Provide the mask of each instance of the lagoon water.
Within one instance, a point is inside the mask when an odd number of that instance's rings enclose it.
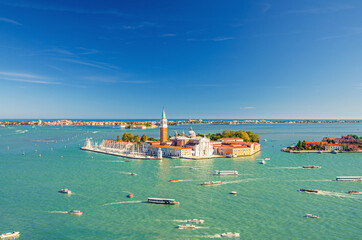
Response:
[[[0,192],[0,232],[21,231],[21,239],[202,239],[226,232],[240,232],[242,239],[361,239],[362,195],[347,194],[349,190],[362,191],[362,182],[340,182],[332,181],[337,176],[362,176],[362,154],[293,154],[281,152],[280,149],[300,140],[319,141],[323,136],[336,137],[350,133],[362,135],[362,124],[328,124],[222,125],[196,125],[192,128],[198,133],[215,133],[224,130],[250,130],[259,134],[261,139],[267,138],[267,142],[262,141],[262,153],[246,158],[199,160],[167,159],[161,161],[133,160],[125,163],[123,158],[79,150],[88,136],[97,141],[104,139],[113,139],[127,131],[114,128],[88,127],[41,127],[18,126],[0,127]],[[182,204],[178,206],[153,205],[145,203],[148,197],[163,197],[174,198]],[[193,218],[205,219],[205,223],[194,230],[180,230],[176,228],[184,220]],[[213,170],[238,170],[239,176],[212,176]],[[131,130],[136,134],[158,137],[158,129],[148,130]],[[169,127],[169,133],[188,131],[189,125]],[[202,181],[221,180],[226,184],[215,186],[201,186]],[[301,188],[318,189],[322,193],[314,194],[297,192]],[[71,197],[57,192],[64,187],[73,191]],[[65,214],[70,210],[80,210],[85,213],[81,216]],[[301,169],[302,165],[321,165],[322,169]],[[319,215],[321,219],[308,219],[303,216],[308,213]],[[266,165],[257,164],[260,158],[271,158]],[[133,200],[125,197],[130,193],[134,194]],[[168,182],[175,178],[183,180],[179,182]],[[130,176],[129,172],[136,172],[138,176]],[[230,195],[230,191],[237,191],[238,195]]]

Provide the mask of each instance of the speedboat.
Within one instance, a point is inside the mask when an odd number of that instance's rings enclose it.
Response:
[[[194,225],[189,224],[186,224],[182,225],[178,225],[178,228],[181,229],[194,229],[197,227]]]
[[[266,164],[265,160],[262,160],[258,163],[261,164]]]
[[[230,194],[236,195],[238,193],[235,191],[231,191]]]
[[[312,169],[315,168],[321,168],[321,166],[309,165],[307,166],[303,166],[302,168]]]
[[[130,173],[130,175],[138,175],[135,173]]]
[[[300,192],[304,192],[313,193],[318,193],[318,190],[302,189],[299,189]]]
[[[0,239],[13,238],[18,237],[20,236],[20,232],[8,232],[10,233],[5,233],[0,235]]]
[[[130,194],[126,196],[129,198],[133,198],[133,194]]]
[[[168,181],[172,182],[178,182],[180,180],[176,179],[172,179]]]
[[[240,237],[240,233],[235,233],[237,232],[231,233],[233,232],[226,232],[228,233],[223,233],[219,236],[224,237]]]
[[[200,185],[217,185],[222,184],[222,181],[208,181],[210,182],[205,182]]]
[[[69,214],[82,215],[83,213],[83,212],[76,210],[72,210],[67,213]]]
[[[204,220],[198,219],[190,219],[186,221],[189,223],[203,224],[204,222]]]
[[[306,214],[305,217],[310,218],[319,218],[319,216],[311,214]]]
[[[357,191],[348,191],[348,193],[353,194],[359,194],[361,192]]]
[[[71,190],[67,189],[62,189],[59,191],[60,193],[71,194]]]

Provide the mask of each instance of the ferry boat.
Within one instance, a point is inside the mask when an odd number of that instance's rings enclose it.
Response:
[[[337,176],[336,179],[336,181],[362,181],[362,177],[360,176]]]
[[[357,191],[348,191],[348,193],[353,194],[359,194],[361,192]]]
[[[224,237],[240,237],[240,233],[235,233],[237,232],[231,233],[233,232],[226,232],[228,233],[223,233],[219,236]]]
[[[126,196],[129,198],[133,198],[133,194],[130,194]]]
[[[310,218],[319,218],[319,216],[311,214],[306,214],[305,217]]]
[[[10,233],[5,233],[0,235],[0,239],[13,238],[19,237],[20,236],[20,232],[8,232]]]
[[[236,195],[238,193],[235,191],[231,191],[230,194]]]
[[[302,168],[310,169],[317,168],[321,168],[321,166],[309,165],[307,166],[303,166]]]
[[[83,213],[83,212],[76,210],[72,210],[67,213],[69,214],[82,215]]]
[[[176,179],[172,179],[168,181],[172,182],[178,182],[180,180]]]
[[[59,191],[60,193],[71,194],[71,190],[67,189],[62,189]]]
[[[182,225],[178,225],[178,228],[181,229],[194,229],[197,227],[194,225],[189,224],[186,224]]]
[[[318,190],[302,189],[299,189],[300,192],[304,192],[313,193],[318,193]]]
[[[212,174],[215,175],[238,175],[238,171],[232,170],[214,170],[216,171]]]
[[[222,181],[208,181],[210,182],[205,182],[200,185],[217,185],[222,184]]]
[[[189,223],[203,224],[204,222],[204,220],[198,219],[191,219],[186,221]]]
[[[180,203],[174,200],[176,199],[157,198],[148,198],[148,203],[160,204],[171,205],[176,205]]]

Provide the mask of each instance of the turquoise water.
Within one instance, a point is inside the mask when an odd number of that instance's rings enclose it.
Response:
[[[279,150],[301,139],[317,141],[326,136],[337,137],[347,133],[362,135],[362,124],[276,124],[272,125],[198,125],[192,127],[198,133],[213,133],[225,130],[250,130],[260,134],[261,139],[267,138],[268,142],[262,142],[262,152],[256,156],[234,159],[193,160],[167,159],[160,161],[132,160],[126,163],[123,158],[88,152],[79,149],[84,143],[86,137],[91,137],[95,140],[114,139],[126,131],[118,129],[86,127],[0,127],[0,169],[1,173],[0,216],[0,232],[21,231],[21,239],[192,239],[207,238],[227,231],[240,232],[242,239],[360,239],[362,195],[351,195],[346,192],[352,190],[362,191],[362,184],[358,182],[331,182],[338,175],[362,175],[362,154],[296,154],[284,153]],[[148,197],[169,197],[181,202],[180,206],[155,205],[144,203]],[[177,225],[190,218],[204,219],[205,223],[195,230],[177,230]],[[239,176],[212,176],[213,170],[238,170]],[[158,138],[158,129],[148,130],[131,130],[135,134],[145,134]],[[226,184],[215,186],[202,186],[198,184],[210,180],[221,180]],[[299,193],[298,188],[321,189],[321,194]],[[69,215],[64,212],[74,209],[84,211],[82,216]],[[70,188],[74,194],[68,196],[58,193],[61,188]],[[299,167],[310,164],[321,165],[322,169],[303,169]],[[187,132],[189,126],[171,127],[170,134],[174,130]],[[272,158],[266,165],[259,165],[257,160],[266,157]],[[307,213],[319,215],[321,219],[307,219],[303,217]],[[185,180],[174,183],[167,181],[174,178]],[[237,196],[229,195],[229,191],[238,191]],[[134,194],[133,200],[125,197],[130,193]],[[138,176],[130,176],[128,172],[136,172]]]

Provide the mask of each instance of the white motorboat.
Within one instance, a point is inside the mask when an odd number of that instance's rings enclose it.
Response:
[[[204,222],[204,220],[198,219],[191,219],[186,221],[189,223],[203,224]]]
[[[194,229],[197,227],[194,225],[189,224],[186,224],[182,225],[178,225],[178,228],[181,229]]]
[[[238,193],[235,191],[231,191],[230,194],[236,195]]]
[[[8,232],[10,233],[5,233],[0,235],[0,239],[15,238],[20,236],[20,232]]]
[[[78,210],[72,210],[67,213],[69,214],[81,215],[84,213]]]
[[[311,214],[306,214],[305,217],[310,218],[319,218],[319,216]]]
[[[360,176],[337,176],[336,179],[336,181],[362,181],[362,177]]]
[[[237,232],[231,233],[233,232],[226,232],[228,233],[223,233],[222,232],[221,237],[240,237],[240,233],[235,233]]]
[[[215,175],[238,175],[238,171],[232,170],[214,170],[216,171],[212,174]]]
[[[262,160],[258,163],[261,164],[266,164],[266,161],[264,160]]]

